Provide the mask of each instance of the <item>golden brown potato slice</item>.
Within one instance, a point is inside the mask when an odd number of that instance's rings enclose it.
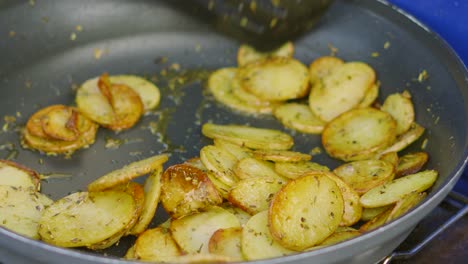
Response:
[[[145,79],[138,76],[130,75],[116,75],[109,77],[111,83],[118,84],[122,84],[127,86],[134,90],[139,96],[143,104],[144,111],[148,111],[155,108],[159,105],[160,99],[160,92],[158,87],[151,82]]]
[[[221,139],[235,144],[241,146],[254,149],[279,150],[286,150],[292,147],[294,143],[293,138],[287,134],[277,130],[270,129],[256,128],[247,126],[235,125],[219,125],[207,123],[202,126],[202,132],[206,137],[214,139]]]
[[[336,68],[331,74],[324,77],[312,87],[309,97],[309,105],[313,113],[318,116],[321,120],[328,122],[343,113],[357,107],[361,101],[365,98],[367,92],[375,84],[375,71],[368,65],[361,62],[348,62]]]
[[[321,246],[328,246],[332,245],[351,239],[360,235],[362,233],[357,230],[345,230],[343,231],[337,231],[324,240],[320,245]]]
[[[262,211],[267,210],[273,197],[283,186],[286,182],[274,177],[257,177],[253,178],[249,178],[241,180],[234,185],[229,194],[228,199],[230,203],[253,215]]]
[[[44,211],[39,223],[39,233],[43,241],[53,245],[64,247],[76,247],[89,246],[100,242],[109,238],[125,229],[134,218],[135,206],[134,198],[130,195],[121,191],[107,191],[103,192],[92,192],[94,193],[80,192],[74,193],[55,202]]]
[[[237,62],[239,67],[243,66],[249,63],[259,60],[271,57],[285,57],[292,58],[294,54],[294,45],[292,42],[288,41],[276,49],[269,52],[262,52],[258,51],[252,46],[246,44],[242,44],[239,48],[237,54]]]
[[[371,108],[360,108],[346,112],[327,124],[322,134],[322,143],[325,149],[330,156],[346,161],[369,159],[387,148],[394,143],[396,136],[396,122],[388,113]]]
[[[302,176],[307,173],[319,171],[320,172],[326,172],[331,170],[328,167],[321,165],[317,163],[306,161],[308,162],[294,162],[296,163],[288,162],[279,162],[275,163],[274,167],[275,171],[281,175],[290,179],[295,179]]]
[[[268,219],[268,211],[263,211],[251,217],[242,230],[242,235],[241,244],[244,257],[248,260],[257,260],[278,257],[296,253],[295,251],[285,248],[273,238],[268,227],[269,226]]]
[[[134,245],[134,258],[145,261],[162,262],[169,262],[175,257],[181,256],[182,252],[172,237],[171,233],[166,229],[159,227],[151,229],[148,229],[139,235]]]
[[[263,108],[268,109],[273,109],[277,106],[281,104],[281,102],[275,101],[271,101],[265,100],[248,91],[241,86],[241,81],[237,75],[236,76],[232,81],[232,94],[244,103],[248,105],[252,105],[261,109]]]
[[[397,93],[389,95],[385,100],[380,110],[390,113],[397,122],[397,132],[396,130],[397,135],[401,135],[407,131],[415,120],[415,114],[413,105],[411,99],[410,92],[406,91],[402,93]]]
[[[4,185],[16,187],[19,187],[25,190],[29,189],[35,191],[40,191],[40,178],[39,174],[35,171],[15,162],[6,160],[0,160],[0,185]]]
[[[248,64],[238,70],[238,75],[241,87],[260,98],[266,101],[281,101],[300,98],[306,96],[309,90],[309,75],[307,67],[300,62],[292,58],[280,57],[275,57],[273,58],[269,58]]]
[[[119,84],[113,84],[110,90],[112,94],[112,103],[114,115],[114,119],[112,123],[108,125],[102,124],[107,128],[118,131],[130,128],[135,125],[143,114],[143,104],[138,94],[134,90],[129,87],[125,85]]]
[[[252,153],[255,158],[262,160],[277,162],[295,162],[308,161],[312,159],[311,155],[303,153],[293,151],[281,150],[256,150],[252,152]]]
[[[211,145],[203,147],[200,151],[200,158],[205,167],[220,181],[227,185],[227,186],[231,186],[237,182],[238,178],[234,172],[234,167],[238,161],[236,157],[231,154],[227,151],[221,148]]]
[[[41,121],[43,131],[47,136],[58,140],[69,141],[73,141],[77,140],[80,134],[77,125],[77,119],[79,114],[74,108],[63,106],[52,109],[45,115],[43,117]]]
[[[398,154],[395,152],[387,152],[379,157],[379,159],[387,162],[391,164],[392,164],[396,169],[399,161],[399,159]]]
[[[398,152],[404,149],[420,138],[423,134],[425,130],[425,128],[416,123],[413,123],[408,131],[398,136],[393,144],[381,152],[379,155],[382,155],[389,152]]]
[[[246,158],[251,157],[251,150],[248,149],[229,142],[221,139],[214,139],[214,145],[218,147],[222,148],[227,151],[233,155],[239,160]]]
[[[376,83],[372,85],[366,93],[364,97],[358,105],[359,108],[364,108],[372,106],[372,105],[375,101],[377,98],[379,94],[379,85],[380,84]]]
[[[430,188],[436,180],[438,176],[438,172],[433,170],[426,170],[420,172],[402,177],[374,188],[365,193],[360,199],[360,203],[365,207],[373,208],[388,205],[396,202],[412,192],[422,192]]]
[[[303,104],[295,103],[288,103],[276,107],[273,113],[276,118],[285,126],[299,131],[304,133],[319,134],[323,131],[325,123],[320,119],[311,111],[309,106]]]
[[[273,198],[269,211],[269,228],[271,233],[275,240],[288,249],[297,250],[303,250],[319,244],[335,231],[341,222],[344,211],[344,204],[343,197],[339,188],[335,182],[326,175],[317,174],[307,175],[291,181],[284,186]]]
[[[161,154],[128,164],[122,168],[112,171],[90,183],[88,186],[88,191],[101,191],[118,185],[122,183],[125,183],[137,177],[142,176],[155,170],[163,164],[168,160],[168,156],[164,154]]]
[[[314,84],[319,81],[326,76],[330,75],[332,72],[344,64],[344,61],[336,57],[328,56],[324,56],[316,59],[310,64],[309,69],[310,81],[313,85]]]
[[[379,227],[383,225],[387,222],[388,217],[390,214],[394,205],[392,205],[386,210],[382,212],[367,222],[362,225],[359,229],[360,232],[362,233],[370,231]]]
[[[210,239],[208,247],[209,249],[209,253],[216,255],[226,256],[231,258],[236,261],[243,261],[244,259],[241,249],[241,244],[242,228],[237,227],[237,228],[218,229],[212,236]]]
[[[31,115],[26,124],[26,129],[29,133],[31,135],[37,137],[44,138],[48,137],[45,133],[42,126],[43,121],[42,121],[44,117],[46,117],[49,112],[55,109],[61,109],[66,106],[62,105],[50,105],[52,106],[45,107],[37,111]]]
[[[425,152],[417,152],[413,153],[410,153],[402,156],[399,160],[398,164],[396,168],[396,176],[399,177],[415,173],[419,171],[426,163],[428,160],[428,154]]]
[[[172,217],[177,218],[194,213],[211,206],[221,204],[223,199],[214,186],[208,177],[205,172],[195,167],[185,164],[178,164],[170,167],[165,170],[162,176],[161,183],[162,181],[161,201],[164,208]]]
[[[208,253],[208,249],[209,241],[214,232],[220,229],[224,229],[234,227],[240,227],[239,219],[231,213],[219,207],[213,207],[206,211],[186,216],[172,221],[170,227],[173,237],[182,250],[188,254],[203,253]]]
[[[392,164],[385,161],[379,160],[361,160],[343,164],[332,171],[338,176],[359,194],[363,194],[375,187],[383,184],[393,179],[395,174],[395,170]]]
[[[239,179],[244,179],[258,177],[264,177],[275,178],[281,180],[286,180],[282,176],[275,172],[273,164],[269,162],[260,160],[253,158],[244,158],[238,162],[234,168],[235,173]]]
[[[39,239],[39,235],[38,231],[40,218],[46,207],[54,202],[46,196],[33,190],[14,186],[0,185],[0,226],[22,235],[35,239]]]
[[[424,193],[413,192],[403,197],[401,200],[397,201],[386,221],[387,222],[391,221],[401,216],[407,212],[421,202],[427,195],[428,194]]]
[[[387,210],[391,207],[395,206],[393,205],[387,205],[389,206],[385,206],[373,208],[363,208],[361,219],[363,221],[368,221],[374,218],[378,215]]]

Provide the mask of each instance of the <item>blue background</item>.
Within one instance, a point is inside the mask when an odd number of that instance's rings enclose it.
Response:
[[[387,0],[402,9],[416,18],[437,33],[449,43],[463,61],[466,67],[468,64],[468,0]],[[466,168],[462,177],[455,188],[456,191],[461,192],[468,196],[468,168]]]

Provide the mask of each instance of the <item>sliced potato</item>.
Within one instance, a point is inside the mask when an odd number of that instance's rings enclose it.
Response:
[[[161,193],[161,201],[164,208],[172,217],[177,218],[194,213],[211,206],[221,204],[223,199],[222,198],[208,177],[205,172],[195,167],[185,164],[178,164],[170,167],[165,170],[162,176],[161,183],[163,187]]]
[[[206,172],[207,176],[213,184],[216,189],[221,196],[225,199],[229,198],[228,197],[229,192],[231,188],[232,187],[228,185],[219,180],[215,174],[212,172],[208,171]]]
[[[413,153],[410,153],[402,156],[399,160],[398,164],[396,168],[396,176],[399,177],[415,173],[419,171],[426,163],[428,160],[428,154],[425,152],[417,152]]]
[[[387,222],[388,217],[390,214],[394,206],[393,205],[386,210],[382,212],[367,222],[362,225],[359,229],[359,231],[363,233],[366,232],[370,231],[379,227],[383,225]]]
[[[428,194],[424,193],[413,192],[403,197],[401,200],[397,201],[386,221],[387,222],[391,221],[401,216],[407,212],[421,202],[427,195]]]
[[[66,106],[62,106],[50,110],[47,114],[43,116],[41,124],[42,124],[42,129],[46,135],[54,139],[66,141],[73,141],[77,140],[80,134],[77,127],[76,123],[78,116],[78,114],[75,109]]]
[[[235,215],[238,219],[241,225],[241,227],[244,227],[245,225],[251,217],[251,215],[239,208],[232,205],[231,203],[227,202],[221,205],[222,208],[226,210]]]
[[[273,113],[276,118],[285,126],[299,131],[304,133],[319,134],[324,130],[325,123],[313,113],[307,105],[296,103],[288,103],[276,107]]]
[[[200,158],[205,167],[220,181],[229,186],[233,185],[238,181],[238,177],[235,174],[233,170],[235,165],[238,161],[235,156],[231,154],[223,149],[212,145],[204,146],[200,151]]]
[[[430,188],[436,180],[438,176],[438,172],[433,170],[426,170],[399,178],[372,189],[365,193],[360,199],[360,203],[365,207],[370,207],[370,208],[388,205],[396,202],[412,192],[422,192]]]
[[[143,113],[143,104],[140,97],[134,90],[129,87],[125,85],[119,84],[113,84],[110,90],[112,95],[112,104],[114,116],[112,124],[100,124],[112,130],[118,131],[130,128],[134,126],[139,120]]]
[[[332,171],[338,176],[359,194],[363,194],[375,187],[383,184],[393,179],[395,170],[393,165],[385,161],[379,160],[369,160],[364,160],[356,161],[344,164],[340,166]]]
[[[168,156],[164,154],[154,156],[138,161],[129,164],[120,169],[115,170],[99,178],[92,182],[88,186],[88,191],[101,191],[129,181],[135,178],[146,174],[151,172],[155,170],[168,160]]]
[[[420,138],[423,134],[425,130],[425,128],[416,123],[413,123],[408,131],[398,136],[393,144],[381,152],[379,155],[382,155],[389,152],[398,152],[404,149]]]
[[[39,191],[40,187],[40,178],[39,174],[35,171],[15,162],[10,161],[6,160],[0,160],[0,185],[4,185],[16,187],[19,187],[25,190],[30,189],[35,191]]]
[[[324,240],[320,245],[321,246],[328,246],[332,245],[351,239],[360,235],[362,233],[356,230],[345,230],[347,231],[342,231],[338,232],[338,231],[334,233]]]
[[[413,105],[411,101],[411,97],[410,92],[406,91],[402,93],[397,93],[389,95],[385,100],[380,110],[390,113],[397,122],[397,129],[396,131],[397,135],[401,135],[407,131],[415,120],[415,114]]]
[[[344,61],[336,57],[328,56],[324,56],[316,59],[310,64],[309,69],[310,81],[313,85],[314,84],[319,81],[326,76],[330,75],[332,72],[344,64]]]
[[[262,160],[277,162],[295,162],[308,161],[312,159],[311,155],[303,153],[293,151],[281,150],[256,150],[252,152],[252,153],[255,158]]]
[[[209,253],[216,255],[226,256],[231,258],[236,261],[243,261],[244,259],[241,249],[241,244],[242,228],[229,228],[225,229],[219,229],[214,233],[210,239],[208,247],[209,249]]]
[[[241,242],[243,254],[247,260],[257,260],[278,257],[296,253],[295,251],[285,248],[273,238],[268,227],[269,226],[268,219],[268,211],[263,211],[251,217],[250,219],[244,227],[242,231],[242,237]]]
[[[134,245],[134,254],[135,258],[141,260],[146,261],[163,262],[167,262],[171,261],[174,257],[181,256],[182,252],[168,230],[160,227],[156,228],[148,229],[139,235]]]
[[[20,187],[0,185],[0,226],[33,239],[39,239],[39,235],[38,231],[40,218],[46,207],[53,203],[47,196],[46,196],[28,188],[25,189]]]
[[[39,223],[39,233],[43,241],[53,245],[64,247],[76,247],[89,246],[100,242],[109,238],[125,229],[134,218],[135,206],[134,198],[130,195],[121,191],[107,191],[103,192],[92,192],[94,193],[80,192],[74,193],[55,202],[44,211]]]
[[[275,172],[273,164],[269,162],[260,160],[253,158],[244,158],[238,162],[234,168],[235,173],[239,179],[244,179],[258,177],[264,177],[275,178],[281,180],[286,180],[282,176]]]
[[[267,210],[273,197],[283,186],[286,182],[274,177],[257,177],[253,178],[249,178],[241,180],[234,185],[229,194],[228,199],[232,204],[253,215],[262,211]]]
[[[366,93],[364,97],[358,105],[359,108],[364,108],[372,106],[372,105],[375,101],[377,98],[379,94],[379,84],[377,83],[373,84]]]
[[[47,136],[44,131],[42,126],[43,120],[47,115],[49,112],[55,109],[61,109],[66,106],[62,105],[52,105],[40,109],[31,115],[26,124],[26,129],[30,135],[35,137],[46,138]]]
[[[239,68],[238,73],[241,87],[260,98],[267,101],[282,101],[304,97],[309,92],[309,75],[307,67],[300,62],[292,58],[280,57],[274,57],[254,62]]]
[[[322,143],[325,149],[330,156],[346,161],[369,159],[387,148],[394,143],[396,136],[396,122],[388,113],[371,108],[360,108],[346,112],[327,124],[322,134]]]
[[[294,44],[289,41],[272,51],[268,52],[262,52],[258,51],[252,46],[246,44],[242,44],[239,48],[237,54],[237,62],[239,67],[243,66],[249,63],[259,60],[271,57],[286,57],[291,58],[294,54]]]
[[[174,239],[183,251],[190,254],[201,253],[208,253],[208,249],[209,241],[214,232],[220,229],[224,229],[234,227],[240,227],[239,221],[235,215],[219,207],[212,207],[207,211],[183,217],[179,219],[176,219],[171,222],[170,230],[172,233]]]
[[[159,105],[160,99],[160,92],[158,87],[151,82],[141,77],[133,75],[115,75],[110,77],[110,82],[117,84],[123,84],[129,87],[135,91],[139,96],[143,104],[145,112],[155,108]]]
[[[237,125],[219,125],[207,123],[202,126],[202,132],[207,138],[220,139],[245,147],[255,149],[288,150],[294,143],[293,138],[287,134],[277,130],[259,128]]]
[[[344,201],[340,190],[336,183],[326,175],[316,173],[316,174],[304,176],[291,181],[284,186],[273,198],[269,211],[269,228],[272,235],[280,244],[289,249],[296,250],[303,250],[319,244],[335,231],[341,222],[344,211]]]
[[[125,255],[124,254],[124,259],[131,260],[135,260],[137,259],[135,253],[135,244],[133,244],[127,251]]]
[[[361,62],[348,62],[338,67],[330,74],[324,77],[312,87],[309,97],[309,105],[313,113],[318,116],[321,120],[328,122],[341,114],[358,106],[361,101],[365,98],[367,92],[375,84],[375,71],[368,65]]]
[[[281,103],[277,101],[271,101],[265,100],[250,92],[245,89],[241,86],[241,81],[237,75],[232,81],[232,94],[239,99],[239,100],[248,105],[252,105],[261,109],[265,108],[266,109],[273,109]]]
[[[239,160],[246,158],[251,157],[251,151],[248,149],[237,145],[226,141],[221,139],[214,139],[214,145],[218,147],[222,148],[227,151],[233,155]]]
[[[387,162],[391,164],[392,164],[396,169],[399,161],[399,159],[398,154],[395,152],[387,152],[379,157],[379,159]]]
[[[363,208],[361,219],[363,221],[368,221],[374,218],[378,215],[387,210],[391,207],[393,207],[393,205],[389,205],[387,206],[378,207],[372,208]]]
[[[287,162],[277,162],[274,167],[275,171],[281,175],[290,179],[295,179],[302,176],[307,173],[312,172],[318,171],[321,172],[326,172],[331,170],[327,167],[313,162],[299,162],[295,163]]]

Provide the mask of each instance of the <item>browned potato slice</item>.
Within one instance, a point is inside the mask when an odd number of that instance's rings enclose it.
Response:
[[[425,128],[416,123],[413,123],[408,131],[398,136],[393,144],[380,153],[380,155],[382,155],[389,152],[398,152],[404,149],[422,136],[425,130]]]
[[[221,206],[222,208],[230,212],[235,215],[238,219],[241,225],[241,227],[244,227],[245,225],[251,217],[251,215],[239,208],[234,206],[228,202],[221,204]]]
[[[247,126],[235,125],[219,125],[207,123],[202,126],[202,132],[207,138],[220,139],[242,146],[249,148],[256,149],[286,150],[292,147],[294,143],[293,138],[287,134],[277,130],[270,129],[256,128]]]
[[[280,57],[275,57],[254,62],[239,68],[238,73],[241,87],[246,90],[264,100],[269,101],[282,101],[304,97],[309,92],[309,75],[307,67],[300,62],[292,58]]]
[[[205,167],[220,181],[229,186],[232,186],[238,179],[234,172],[234,167],[238,161],[235,156],[223,149],[212,145],[204,146],[200,151],[200,158]]]
[[[268,219],[268,211],[263,211],[251,217],[242,230],[242,237],[241,242],[243,255],[248,260],[257,260],[278,257],[296,253],[295,251],[285,248],[273,238],[268,227],[269,226]]]
[[[120,169],[115,170],[97,179],[88,185],[88,191],[101,191],[118,185],[129,181],[135,178],[146,174],[151,172],[155,170],[163,164],[168,160],[168,156],[164,154],[154,156],[138,161],[129,164]]]
[[[428,154],[425,152],[417,152],[415,153],[410,153],[400,157],[398,164],[396,168],[396,176],[399,177],[415,173],[419,171],[426,163],[428,160]]]
[[[182,250],[188,254],[203,253],[208,253],[208,249],[209,241],[214,232],[220,229],[224,229],[234,227],[240,227],[239,221],[235,215],[219,207],[213,207],[206,211],[183,217],[172,221],[170,227],[173,237]]]
[[[181,256],[182,252],[172,237],[171,233],[166,229],[159,227],[158,228],[148,229],[139,235],[134,245],[134,258],[145,261],[163,262],[167,262],[171,261],[174,257]]]
[[[424,193],[413,192],[403,197],[401,200],[397,201],[386,221],[387,222],[391,221],[401,216],[407,212],[421,202],[427,195],[428,194]]]
[[[30,189],[34,191],[40,191],[40,178],[39,174],[35,171],[15,162],[10,161],[6,160],[0,160],[0,185],[4,185],[16,187],[20,187],[25,190]]]
[[[209,249],[209,253],[216,255],[226,256],[231,258],[236,261],[243,261],[244,259],[241,249],[241,244],[242,228],[229,228],[225,229],[220,229],[215,232],[210,239],[208,247]]]
[[[310,80],[312,84],[314,84],[319,81],[326,76],[330,75],[332,72],[344,64],[344,61],[336,57],[328,56],[324,56],[316,59],[310,64],[309,69]]]
[[[78,130],[76,122],[79,114],[72,107],[63,106],[52,109],[45,115],[43,117],[41,121],[43,130],[46,135],[54,139],[66,141],[73,141],[77,140],[80,134]]]
[[[307,173],[312,172],[318,171],[321,172],[326,172],[331,170],[327,167],[313,162],[299,162],[295,163],[287,162],[277,162],[274,166],[275,171],[281,175],[290,179],[295,179],[302,176]]]
[[[39,239],[38,227],[41,216],[46,207],[53,203],[47,196],[46,196],[33,190],[12,186],[0,185],[0,227],[4,227],[10,230],[33,239]]]
[[[289,103],[276,107],[274,111],[274,116],[285,126],[297,130],[301,132],[315,134],[320,134],[323,130],[325,123],[314,114],[307,105],[296,103]]]
[[[114,114],[114,119],[112,123],[108,125],[102,124],[112,130],[118,131],[130,128],[139,120],[143,113],[143,104],[138,94],[131,88],[125,85],[119,84],[113,84],[110,90],[112,94],[112,102]]]
[[[161,182],[163,187],[161,193],[161,201],[164,208],[172,217],[177,218],[196,212],[213,205],[217,205],[222,203],[222,198],[208,177],[205,172],[195,167],[185,164],[178,164],[170,167],[163,173]]]
[[[267,210],[274,195],[281,189],[285,182],[274,177],[257,177],[253,178],[249,178],[241,180],[234,185],[229,194],[228,200],[232,204],[253,215],[262,211]]]
[[[281,150],[256,150],[252,153],[255,158],[262,160],[277,162],[295,162],[308,161],[312,159],[311,155],[293,151]]]
[[[363,194],[375,187],[383,184],[393,179],[395,170],[392,164],[385,161],[379,160],[361,160],[343,164],[332,171],[338,176],[358,193]]]
[[[330,156],[346,161],[368,159],[387,148],[394,143],[396,136],[396,122],[388,113],[371,108],[360,108],[346,112],[327,124],[322,134],[322,143],[325,149]]]
[[[399,159],[398,154],[395,152],[387,152],[379,157],[379,159],[387,162],[391,164],[392,164],[396,169],[399,161]]]
[[[267,53],[258,51],[253,47],[246,44],[242,44],[239,48],[237,54],[237,62],[239,67],[243,66],[249,63],[259,60],[271,57],[286,57],[291,58],[294,54],[294,45],[292,42],[288,41],[276,49]]]
[[[55,202],[44,211],[40,221],[39,229],[39,233],[43,241],[53,245],[64,247],[76,247],[89,246],[100,242],[109,238],[125,229],[134,218],[135,206],[134,198],[130,195],[121,191],[106,191],[93,193],[81,192],[74,193]]]
[[[309,97],[309,105],[313,113],[317,115],[322,120],[328,122],[341,114],[358,106],[361,101],[365,98],[367,92],[375,84],[375,71],[368,65],[361,62],[348,62],[338,67],[330,74],[324,77],[321,81],[316,83],[312,88]]]
[[[379,214],[364,224],[359,228],[359,231],[362,233],[370,231],[379,227],[383,225],[387,222],[388,217],[390,214],[394,206],[392,205],[391,207]]]
[[[373,208],[363,208],[361,219],[363,221],[368,221],[374,218],[378,215],[387,210],[391,207],[395,206],[393,205],[387,205],[389,206],[385,206]]]
[[[264,100],[261,98],[241,87],[241,80],[236,76],[232,81],[232,92],[234,96],[238,98],[244,103],[248,105],[252,105],[260,108],[273,109],[281,103],[277,101],[272,101]]]
[[[280,175],[275,172],[273,164],[269,162],[260,160],[253,158],[244,158],[238,162],[234,168],[235,173],[239,179],[244,179],[258,177],[268,177],[283,180],[284,178]]]
[[[145,79],[138,76],[130,75],[117,75],[109,77],[111,83],[120,84],[126,85],[136,92],[139,96],[143,104],[144,110],[148,111],[155,108],[159,105],[160,99],[160,92],[158,87],[151,82]]]
[[[370,207],[370,208],[388,205],[396,202],[412,192],[422,192],[430,188],[436,180],[438,176],[438,172],[433,170],[426,170],[399,178],[370,190],[360,198],[360,203],[365,207]]]
[[[377,98],[379,94],[379,84],[377,83],[375,84],[373,84],[366,93],[364,97],[358,105],[359,108],[364,108],[369,107],[374,103]]]
[[[227,151],[233,155],[239,160],[246,158],[251,157],[251,151],[248,149],[229,142],[221,139],[214,139],[214,145],[218,147],[222,148]]]
[[[344,231],[338,231],[334,233],[324,240],[320,245],[321,246],[329,246],[335,244],[351,239],[360,235],[362,233],[357,230],[346,230]]]
[[[55,109],[61,109],[66,106],[62,105],[52,105],[47,107],[46,107],[39,110],[32,114],[30,118],[28,120],[26,124],[26,129],[29,133],[29,134],[33,136],[42,138],[46,138],[47,136],[44,131],[42,125],[43,121],[42,121],[44,117],[46,117],[49,112]]]
[[[291,181],[284,186],[273,198],[269,211],[269,228],[272,235],[280,244],[289,249],[296,250],[304,250],[320,243],[335,231],[341,222],[344,210],[344,201],[340,190],[336,183],[326,175],[316,174],[304,176]]]
[[[411,97],[410,92],[406,91],[402,93],[397,93],[389,95],[385,100],[380,110],[390,113],[397,122],[397,130],[396,132],[398,136],[406,132],[410,127],[414,121],[415,117],[414,107],[411,101]]]

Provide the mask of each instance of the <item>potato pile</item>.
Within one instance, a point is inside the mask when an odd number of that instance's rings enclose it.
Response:
[[[137,76],[125,75],[110,76],[103,74],[98,78],[94,78],[87,81],[78,89],[76,97],[77,107],[61,105],[52,105],[39,110],[30,117],[23,132],[22,142],[24,147],[35,149],[50,155],[63,154],[70,154],[79,149],[90,145],[94,143],[98,125],[117,131],[130,128],[139,120],[143,113],[156,107],[160,100],[160,93],[158,88],[150,82]]]

